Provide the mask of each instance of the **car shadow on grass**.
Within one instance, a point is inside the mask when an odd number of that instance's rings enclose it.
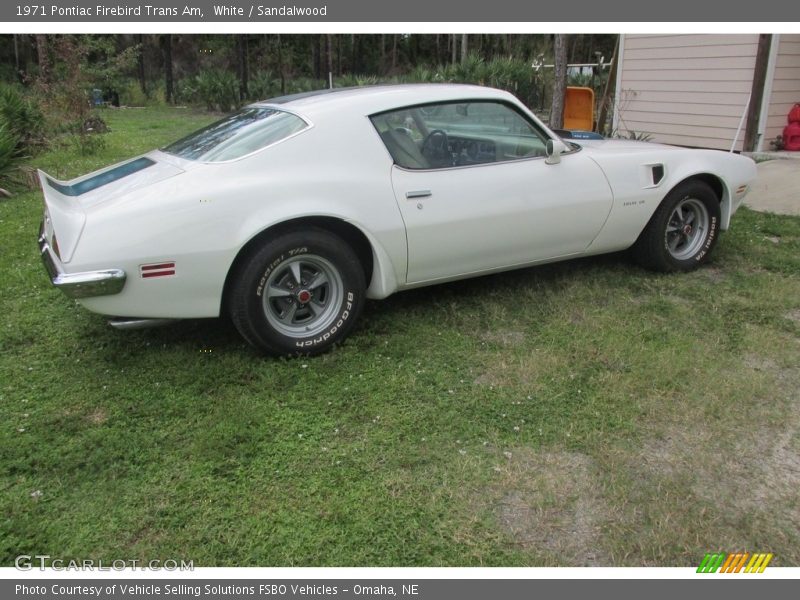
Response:
[[[366,331],[381,335],[388,335],[407,318],[420,314],[428,314],[435,324],[435,316],[445,303],[449,307],[463,305],[478,306],[495,302],[498,294],[503,298],[524,298],[526,292],[535,294],[537,288],[549,292],[556,292],[578,280],[584,279],[600,271],[601,276],[639,274],[644,278],[652,275],[633,265],[625,252],[619,252],[552,263],[423,287],[400,292],[380,301],[368,301],[363,314],[351,337],[366,349],[371,345],[362,334]],[[150,351],[154,348],[180,347],[185,350],[195,348],[198,354],[211,354],[219,352],[247,357],[259,357],[270,358],[243,341],[229,317],[180,320],[161,326],[136,330],[116,331],[109,328],[106,317],[91,315],[92,323],[85,332],[86,336],[107,346],[109,350],[131,354]]]

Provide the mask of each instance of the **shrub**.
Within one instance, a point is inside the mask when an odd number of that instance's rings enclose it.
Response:
[[[17,150],[22,151],[28,147],[41,143],[42,114],[35,102],[25,96],[15,87],[0,84],[0,119],[17,140]]]
[[[204,103],[209,110],[217,110],[226,112],[240,107],[239,92],[239,84],[235,74],[219,69],[201,71],[194,79],[194,100]]]
[[[107,147],[107,139],[101,135],[90,133],[79,133],[68,136],[67,141],[69,147],[82,156],[91,156],[103,150]]]
[[[254,100],[263,100],[279,96],[281,94],[280,83],[280,78],[276,77],[272,71],[266,70],[255,73],[251,78],[248,85],[249,96]]]
[[[150,89],[147,94],[142,92],[139,81],[135,79],[129,79],[120,85],[118,89],[121,104],[129,106],[145,106],[153,104],[151,97],[152,93]]]
[[[16,168],[19,156],[19,139],[14,133],[7,123],[0,116],[0,181],[7,180],[11,172]]]
[[[628,130],[627,134],[617,131],[612,133],[611,137],[615,139],[622,139],[636,141],[652,141],[652,134],[645,132],[637,132],[633,130]]]

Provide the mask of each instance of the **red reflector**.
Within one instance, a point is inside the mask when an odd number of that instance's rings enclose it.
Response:
[[[140,273],[142,278],[147,278],[169,276],[175,275],[176,271],[176,266],[175,262],[165,262],[163,263],[157,263],[140,266]]]
[[[172,262],[167,263],[155,264],[141,266],[141,270],[144,272],[145,271],[161,269],[174,269],[176,263]]]

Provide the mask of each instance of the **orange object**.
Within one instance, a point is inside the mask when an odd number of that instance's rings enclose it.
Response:
[[[591,88],[583,87],[567,87],[564,102],[564,112],[563,125],[564,129],[573,130],[577,130],[592,131],[594,124],[594,92]]]

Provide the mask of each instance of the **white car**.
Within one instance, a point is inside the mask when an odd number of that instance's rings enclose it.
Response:
[[[215,317],[227,312],[245,339],[266,352],[316,354],[341,341],[351,332],[367,298],[380,299],[401,290],[522,267],[631,248],[642,264],[661,271],[687,271],[703,263],[739,206],[757,172],[753,160],[734,154],[627,141],[565,141],[553,133],[511,94],[486,87],[436,84],[367,87],[301,94],[256,103],[162,149],[70,181],[58,181],[40,171],[46,206],[39,242],[52,283],[91,311],[114,316],[110,323],[121,328],[149,325],[173,319]]]

